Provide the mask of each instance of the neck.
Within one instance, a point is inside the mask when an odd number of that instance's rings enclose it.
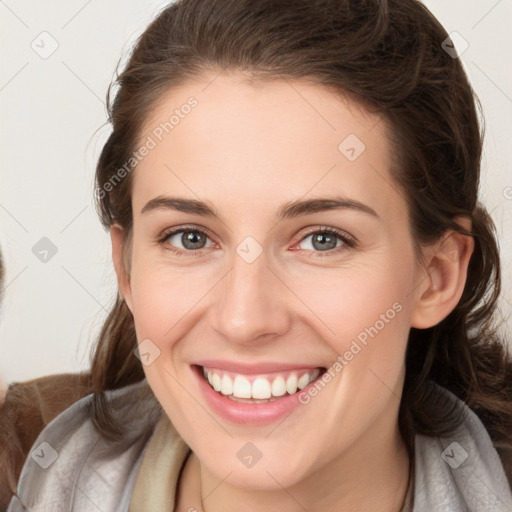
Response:
[[[191,510],[199,512],[265,512],[269,510],[278,510],[282,512],[367,512],[401,512],[407,491],[409,480],[409,456],[397,428],[397,414],[392,422],[390,418],[381,418],[376,422],[345,452],[329,461],[319,469],[293,485],[286,488],[281,487],[275,477],[276,490],[250,490],[228,485],[228,474],[224,479],[220,479],[203,466],[193,452],[184,471],[184,488],[175,511],[180,512]]]

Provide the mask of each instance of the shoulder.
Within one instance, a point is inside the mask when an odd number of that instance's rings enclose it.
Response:
[[[485,427],[474,411],[452,393],[443,387],[436,385],[437,392],[452,404],[454,411],[460,415],[461,421],[456,430],[448,436],[440,437],[432,437],[416,434],[415,449],[415,502],[420,510],[439,510],[464,511],[466,506],[475,511],[504,511],[512,510],[512,485],[505,471],[504,465]]]
[[[51,420],[70,405],[90,392],[90,379],[88,373],[69,373],[46,376],[22,382],[10,383],[0,406],[0,509],[4,510],[10,498],[13,493],[24,462],[30,448],[41,431]]]
[[[99,509],[107,511],[121,510],[121,504],[128,502],[142,456],[156,424],[163,412],[145,379],[140,382],[106,392],[105,397],[114,419],[123,425],[125,433],[120,440],[110,441],[101,436],[94,426],[91,416],[92,394],[87,395],[73,404],[61,413],[42,430],[31,448],[20,475],[17,496],[12,499],[8,511],[13,512],[33,507],[51,507],[51,511],[66,510],[87,511],[96,505]]]

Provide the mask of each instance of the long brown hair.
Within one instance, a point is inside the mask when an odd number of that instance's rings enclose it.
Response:
[[[408,343],[405,380],[398,425],[410,451],[415,432],[431,436],[446,434],[454,429],[461,419],[448,412],[445,403],[434,399],[432,382],[442,385],[466,402],[480,417],[497,447],[512,448],[512,363],[504,341],[499,338],[495,315],[501,284],[499,251],[493,221],[478,199],[483,130],[478,121],[477,100],[459,59],[446,52],[441,45],[449,36],[434,16],[418,0],[183,0],[164,8],[137,41],[127,64],[115,83],[119,87],[112,103],[107,93],[108,109],[113,130],[98,160],[96,179],[97,190],[105,192],[105,185],[132,156],[148,113],[166,91],[207,70],[245,70],[257,79],[302,78],[347,93],[384,117],[390,125],[397,163],[394,178],[406,197],[410,213],[412,234],[417,247],[438,240],[449,228],[474,237],[475,247],[469,266],[465,288],[458,305],[440,324],[428,329],[411,329]],[[95,395],[93,414],[98,428],[110,437],[121,433],[109,420],[102,392],[144,378],[139,360],[132,354],[136,344],[133,316],[119,295],[100,335],[92,363],[92,379]],[[131,197],[132,172],[108,192],[97,195],[97,206],[103,224],[107,230],[114,221],[122,225],[129,238],[132,224]],[[472,233],[466,233],[453,219],[462,214],[472,219]]]
[[[256,79],[306,79],[349,95],[382,116],[392,128],[390,142],[395,148],[394,181],[407,198],[413,238],[418,247],[438,240],[449,228],[474,238],[475,245],[463,294],[457,306],[440,324],[428,329],[410,329],[406,359],[406,375],[399,414],[400,431],[411,454],[415,433],[433,436],[448,434],[462,420],[435,396],[432,381],[452,391],[478,414],[497,448],[512,449],[512,363],[504,341],[499,337],[495,314],[501,283],[500,261],[494,223],[478,199],[483,131],[477,118],[479,105],[459,59],[444,50],[442,44],[449,35],[427,8],[416,0],[182,0],[163,8],[137,41],[127,63],[107,92],[107,105],[112,132],[102,150],[96,169],[97,209],[106,230],[115,222],[125,228],[127,252],[132,228],[131,191],[133,172],[118,173],[131,159],[147,117],[165,92],[206,71],[244,70]],[[103,392],[144,379],[140,361],[133,354],[137,344],[133,317],[119,294],[101,331],[91,364],[92,417],[98,430],[111,440],[121,436],[123,428],[112,421]],[[472,220],[472,232],[467,234],[454,220],[461,214]]]

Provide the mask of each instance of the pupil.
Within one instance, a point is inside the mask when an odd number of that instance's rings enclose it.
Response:
[[[200,244],[203,237],[203,235],[196,232],[185,232],[182,238],[182,242],[184,246],[190,249],[197,249],[202,247],[196,247],[196,244]],[[187,245],[191,242],[192,246]]]
[[[334,248],[336,244],[336,240],[331,235],[325,234],[317,234],[313,239],[313,246],[317,240],[320,244],[319,247],[314,246],[317,248],[325,249]],[[329,245],[329,239],[332,246],[333,240],[335,244],[331,247],[325,247]],[[327,240],[327,242],[324,241]]]

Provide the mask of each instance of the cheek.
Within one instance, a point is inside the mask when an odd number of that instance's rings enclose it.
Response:
[[[378,335],[382,338],[394,338],[393,334],[397,329],[401,331],[407,322],[406,310],[411,299],[410,284],[412,277],[412,268],[408,268],[406,263],[399,265],[392,259],[387,263],[381,260],[376,264],[369,262],[338,269],[323,269],[301,274],[294,282],[294,292],[308,308],[310,318],[315,319],[315,323],[324,335],[327,342],[340,354],[349,349],[352,340],[359,340],[362,344]]]
[[[325,279],[318,279],[319,275],[307,277],[297,280],[296,292],[312,311],[308,313],[309,321],[314,321],[322,341],[331,347],[334,354],[328,373],[332,376],[332,402],[340,406],[326,408],[324,416],[328,424],[343,424],[349,432],[356,431],[376,417],[393,394],[399,395],[404,371],[404,361],[409,329],[409,311],[412,294],[410,294],[413,268],[407,261],[393,258],[380,258],[378,264],[367,261],[363,264],[340,270],[329,269]],[[362,406],[353,408],[354,402]]]
[[[172,267],[155,258],[148,257],[141,249],[141,254],[134,253],[131,281],[131,288],[135,322],[138,339],[151,338],[157,345],[172,344],[174,340],[178,339],[184,324],[189,324],[209,287],[205,274],[197,268],[187,267]]]
[[[377,416],[392,394],[399,395],[404,369],[404,361],[409,329],[409,312],[412,298],[411,289],[413,265],[405,259],[380,259],[379,264],[366,263],[340,272],[330,272],[328,280],[302,280],[299,293],[306,294],[306,290],[311,290],[304,300],[321,321],[324,342],[329,344],[337,355],[330,368],[334,389],[333,402],[338,403],[339,408],[330,408],[325,411],[326,420],[332,424],[344,424],[348,431],[355,431]],[[351,407],[354,403],[361,404],[358,408]]]
[[[132,284],[133,310],[137,340],[140,345],[141,359],[143,370],[150,386],[158,399],[168,411],[185,410],[187,406],[183,402],[183,388],[179,383],[187,380],[186,368],[176,363],[181,359],[180,353],[182,346],[178,341],[185,338],[192,328],[199,310],[198,305],[205,291],[197,287],[201,280],[187,279],[186,272],[171,272],[149,262],[145,265],[135,266],[132,275]],[[170,417],[177,425],[181,425],[182,418]],[[149,353],[151,359],[144,362],[144,353]],[[188,428],[184,424],[182,428]]]
[[[179,310],[181,304],[183,304],[183,294],[185,290],[177,290],[177,285],[170,286],[160,278],[159,280],[155,274],[142,274],[140,275],[134,275],[132,279],[132,287],[134,315],[138,338],[144,337],[152,339],[155,343],[160,344],[160,340],[166,331],[172,328],[174,318]]]

